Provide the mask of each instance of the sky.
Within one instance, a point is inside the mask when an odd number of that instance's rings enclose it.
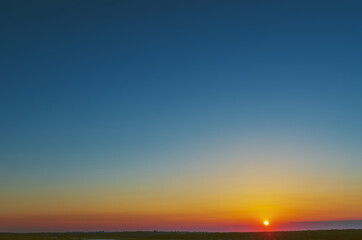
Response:
[[[272,1],[248,0],[242,1],[140,0],[124,1],[102,0],[30,1],[8,0],[0,2],[0,197],[0,231],[28,232],[45,231],[92,231],[155,230],[220,231],[248,231],[347,228],[362,228],[362,44],[362,3],[358,1]],[[268,227],[262,226],[265,219],[270,222]]]

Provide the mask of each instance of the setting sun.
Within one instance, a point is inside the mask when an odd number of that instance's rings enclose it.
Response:
[[[264,221],[264,225],[267,226],[269,225],[269,221],[265,220],[267,221]]]

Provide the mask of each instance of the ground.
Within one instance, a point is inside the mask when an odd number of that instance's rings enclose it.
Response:
[[[358,230],[334,230],[312,231],[277,232],[242,233],[207,233],[175,232],[122,232],[106,233],[102,232],[94,233],[34,233],[30,234],[24,233],[0,233],[0,240],[86,240],[90,239],[94,240],[99,239],[106,240],[110,239],[119,240],[265,240],[334,240],[362,240],[362,229]]]

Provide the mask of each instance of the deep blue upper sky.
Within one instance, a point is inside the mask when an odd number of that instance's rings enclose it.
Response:
[[[330,132],[360,143],[361,137],[361,82],[362,30],[361,3],[357,1],[253,1],[2,1],[0,10],[1,36],[0,102],[1,106],[1,154],[53,151],[87,151],[96,147],[104,148],[113,144],[128,145],[137,149],[137,144],[170,144],[217,131],[238,131],[245,128],[289,128],[325,128]]]
[[[0,6],[1,37],[0,42],[0,141],[1,177],[10,182],[15,179],[31,179],[40,172],[54,174],[62,169],[72,175],[71,168],[87,168],[92,163],[105,167],[112,161],[120,161],[123,170],[133,164],[140,165],[185,152],[196,152],[213,140],[221,144],[251,135],[273,138],[281,135],[287,138],[310,138],[327,145],[345,147],[359,153],[362,140],[362,44],[362,2],[358,1],[142,1],[35,1],[1,1]]]

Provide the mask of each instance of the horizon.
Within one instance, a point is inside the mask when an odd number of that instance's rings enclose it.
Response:
[[[0,2],[0,22],[2,26],[0,70],[0,231],[11,231],[63,229],[170,229],[245,230],[271,231],[278,229],[306,229],[337,227],[362,227],[362,58],[362,2],[352,0],[342,1],[326,1],[208,0],[106,0],[70,0],[64,1],[30,0],[5,0]]]
[[[0,233],[18,233],[22,234],[33,233],[103,233],[101,232],[107,233],[130,232],[128,233],[137,232],[151,232],[166,233],[170,232],[193,233],[241,233],[274,232],[287,232],[310,231],[318,231],[341,230],[362,230],[362,220],[348,220],[346,221],[325,221],[303,222],[294,222],[286,223],[282,226],[278,226],[271,229],[263,228],[265,229],[257,228],[249,228],[246,226],[217,226],[201,227],[193,226],[193,229],[186,230],[180,229],[176,230],[168,229],[133,229],[127,230],[127,229],[93,230],[89,230],[91,231],[73,229],[72,231],[63,230],[47,231],[38,231],[34,230],[30,231],[0,231]]]

